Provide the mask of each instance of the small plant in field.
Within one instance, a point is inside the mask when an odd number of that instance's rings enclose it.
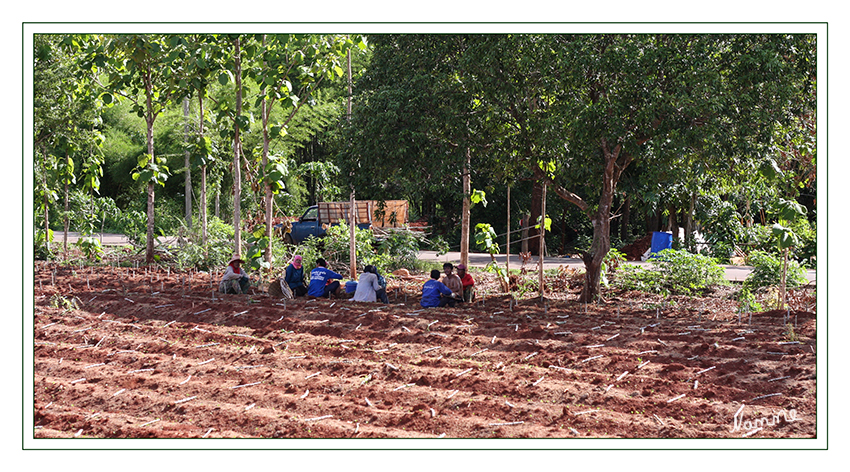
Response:
[[[60,308],[66,311],[75,310],[79,309],[76,299],[72,296],[70,299],[58,294],[54,294],[51,298],[50,305],[55,308]]]
[[[738,306],[737,313],[750,313],[763,311],[762,305],[756,301],[756,296],[744,286],[738,294]]]
[[[100,261],[104,252],[101,243],[97,238],[89,237],[82,237],[77,241],[76,246],[81,250],[88,260],[93,261]]]
[[[798,335],[796,333],[794,327],[791,323],[787,323],[786,328],[784,335],[786,341],[791,342],[796,342],[800,340]]]

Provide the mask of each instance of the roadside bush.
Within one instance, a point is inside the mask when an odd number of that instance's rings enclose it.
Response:
[[[753,251],[749,256],[749,264],[753,266],[753,270],[744,282],[744,286],[750,290],[754,290],[763,287],[777,286],[781,283],[782,260],[779,258],[762,251]],[[805,276],[805,272],[795,260],[789,260],[788,263],[786,277],[786,287],[796,287],[804,284],[808,281]]]
[[[723,269],[711,258],[698,254],[694,254],[681,250],[666,249],[660,252],[653,260],[653,266],[649,269],[643,269],[637,266],[625,265],[619,268],[616,279],[616,286],[624,289],[635,290],[666,294],[679,294],[690,295],[703,292],[713,286],[725,283]]]
[[[421,234],[406,230],[395,231],[390,229],[385,238],[378,242],[375,258],[371,263],[373,265],[379,265],[390,271],[400,268],[407,268],[414,267],[417,263],[420,244],[425,242],[425,238]]]
[[[208,220],[207,230],[208,238],[208,244],[206,255],[202,242],[200,221],[193,220],[193,229],[190,235],[188,243],[176,251],[174,261],[181,267],[192,267],[202,270],[208,270],[225,266],[233,254],[234,244],[234,230],[232,226],[211,215]]]

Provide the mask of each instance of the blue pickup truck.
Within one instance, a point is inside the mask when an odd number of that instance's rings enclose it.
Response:
[[[320,237],[326,236],[327,227],[349,221],[350,202],[323,202],[308,208],[300,218],[287,224],[278,224],[274,226],[276,232],[282,233],[285,244],[299,244],[311,236]],[[355,217],[358,229],[370,229],[372,225],[371,216],[371,201],[357,201],[355,205],[356,211]]]

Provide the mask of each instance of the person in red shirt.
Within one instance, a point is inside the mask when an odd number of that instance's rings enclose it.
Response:
[[[467,273],[466,267],[464,264],[460,264],[456,267],[458,277],[460,277],[462,286],[462,297],[465,302],[470,302],[474,300],[474,281],[470,274]]]

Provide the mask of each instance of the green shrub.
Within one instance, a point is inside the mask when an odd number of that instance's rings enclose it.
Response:
[[[174,260],[179,267],[193,267],[203,271],[222,267],[227,264],[234,252],[234,228],[216,217],[212,216],[208,219],[207,232],[207,244],[206,255],[202,241],[200,221],[193,220],[193,229],[189,237],[189,243],[176,250]]]
[[[406,230],[395,231],[389,230],[385,238],[378,242],[377,247],[377,252],[370,263],[391,271],[400,268],[410,268],[417,266],[420,244],[425,243],[425,238],[421,234]]]
[[[45,235],[44,229],[40,229],[35,231],[34,246],[34,258],[38,260],[47,260],[53,257],[53,252],[48,246],[53,243],[54,237],[53,230],[48,229]]]
[[[623,265],[617,272],[615,280],[615,286],[624,290],[632,290],[655,293],[670,293],[664,287],[664,281],[662,275],[659,271],[653,270],[645,269],[637,265]]]
[[[763,311],[763,306],[757,302],[755,296],[747,287],[743,287],[738,294],[738,302],[739,304],[737,312],[742,313],[751,313]]]
[[[753,270],[744,282],[744,286],[751,290],[763,287],[777,286],[781,283],[782,260],[779,258],[762,251],[753,251],[749,256],[749,264],[753,266]],[[808,281],[805,276],[805,272],[795,260],[789,260],[788,263],[786,277],[786,287],[796,287],[804,284]]]
[[[645,269],[630,265],[621,266],[616,278],[616,286],[625,289],[667,294],[668,293],[689,295],[702,292],[715,285],[724,284],[724,270],[711,258],[698,254],[694,254],[681,250],[666,249],[660,252],[653,260],[653,268]]]

